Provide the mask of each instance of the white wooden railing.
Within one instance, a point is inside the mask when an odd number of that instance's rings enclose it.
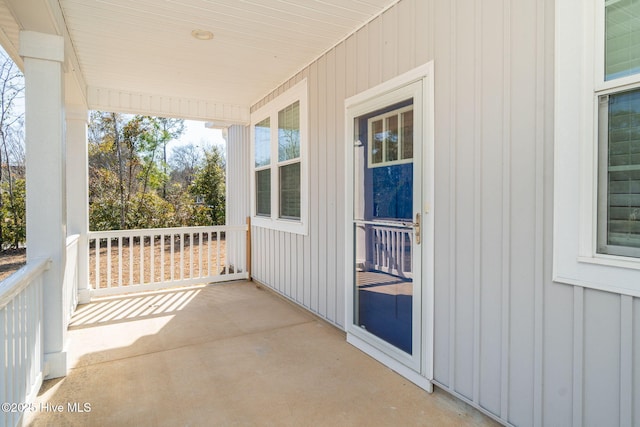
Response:
[[[43,273],[51,266],[48,259],[29,263],[11,276],[0,283],[0,342],[3,346],[0,356],[0,402],[3,406],[0,415],[0,426],[15,426],[21,422],[21,416],[34,402],[43,380]]]
[[[401,277],[412,278],[412,256],[413,228],[388,227],[375,225],[370,228],[373,240],[373,254],[372,265],[369,266],[370,269],[382,271]]]
[[[72,235],[67,238],[66,245],[66,260],[63,285],[63,299],[64,330],[66,330],[78,303],[78,283],[79,277],[78,272],[79,239],[79,235]]]
[[[90,232],[88,236],[90,281],[93,295],[106,295],[164,288],[173,286],[243,279],[248,278],[247,266],[246,243],[247,224],[238,226],[221,226],[111,231],[103,232]]]

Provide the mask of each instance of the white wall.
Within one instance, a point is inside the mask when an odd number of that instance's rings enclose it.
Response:
[[[341,43],[253,107],[258,108],[306,76],[310,87],[311,210],[310,231],[308,237],[253,228],[254,277],[338,326],[344,326],[343,239],[344,232],[343,169],[344,99],[432,59],[435,65],[435,328],[435,379],[440,386],[504,421],[516,425],[640,425],[640,390],[640,350],[640,299],[552,282],[554,6],[553,0],[403,0]]]

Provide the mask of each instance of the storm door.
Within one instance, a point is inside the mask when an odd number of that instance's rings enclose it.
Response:
[[[348,332],[374,348],[415,371],[420,371],[422,357],[422,229],[422,115],[422,82],[418,81],[363,103],[351,109],[347,117],[353,131],[352,174],[353,205],[351,222],[353,261],[351,281],[351,317]]]

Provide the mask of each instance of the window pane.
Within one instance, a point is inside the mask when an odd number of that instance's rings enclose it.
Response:
[[[295,103],[278,112],[278,153],[279,161],[284,161],[300,157],[300,122],[299,103],[297,100]]]
[[[280,203],[280,217],[290,219],[300,219],[300,162],[279,167]]]
[[[599,214],[599,226],[605,229],[600,233],[599,252],[640,257],[640,251],[632,248],[640,248],[640,90],[628,92],[610,95],[604,113],[608,122],[606,136],[605,146],[601,147],[600,161],[606,165],[606,170],[600,169],[606,176],[601,176],[600,185],[606,187],[606,192],[601,192],[600,197],[606,197],[606,200],[601,200],[601,204],[607,208],[605,213],[602,209]]]
[[[609,80],[639,73],[640,69],[640,3],[636,0],[605,1],[605,80]]]
[[[401,130],[402,140],[402,159],[413,159],[413,110],[402,113],[402,126]]]
[[[383,159],[383,140],[384,136],[383,131],[383,120],[377,120],[372,122],[372,131],[371,129],[372,136],[371,155],[371,159],[372,164],[382,163]]]
[[[255,159],[255,167],[265,166],[270,164],[270,118],[267,118],[255,125],[255,151],[254,155]]]
[[[270,195],[271,187],[271,169],[267,169],[255,172],[256,176],[256,215],[267,216],[271,216],[271,199]]]
[[[398,160],[398,118],[397,114],[387,118],[386,121],[386,130],[385,134],[386,140],[386,161],[389,162],[393,161]]]

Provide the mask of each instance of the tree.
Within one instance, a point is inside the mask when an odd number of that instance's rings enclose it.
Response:
[[[20,186],[24,186],[24,182],[18,183],[20,179],[24,178],[25,169],[24,142],[24,110],[17,105],[24,95],[24,77],[10,57],[0,50],[0,193],[0,211],[3,215],[0,219],[0,246],[4,247],[7,242],[17,248],[21,242],[25,242],[26,234],[25,202],[24,191]]]
[[[225,158],[220,148],[215,145],[212,149],[204,151],[204,158],[202,167],[196,173],[193,183],[190,188],[191,194],[198,199],[200,199],[202,204],[206,207],[210,219],[212,224],[216,225],[225,224]]]
[[[187,144],[173,149],[169,163],[171,170],[171,181],[180,185],[182,188],[187,189],[193,182],[196,171],[200,168],[203,159],[201,150],[196,146],[192,144]]]

